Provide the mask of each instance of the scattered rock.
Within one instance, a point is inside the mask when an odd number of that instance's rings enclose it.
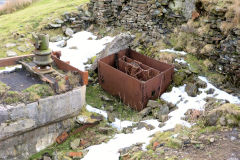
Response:
[[[207,83],[203,81],[198,78],[196,82],[197,87],[200,88],[206,88],[207,87]]]
[[[210,143],[216,142],[215,141],[215,139],[213,137],[209,139]]]
[[[206,93],[209,94],[213,94],[215,91],[215,89],[211,88],[207,90]]]
[[[63,156],[63,160],[72,160],[72,158],[65,156]]]
[[[55,24],[51,23],[52,24],[49,24],[47,28],[50,29],[56,29],[61,27],[63,25],[59,24]]]
[[[153,109],[154,108],[156,108],[160,106],[160,103],[157,101],[153,100],[149,100],[147,104],[147,107],[149,107]]]
[[[73,46],[69,47],[69,49],[78,49],[78,47],[76,46]]]
[[[71,37],[73,37],[71,36],[75,33],[74,32],[71,28],[66,28],[65,35]]]
[[[146,107],[148,108],[145,108],[140,112],[139,113],[140,116],[143,117],[147,116],[152,110],[152,108],[150,107]]]
[[[51,160],[51,158],[47,156],[43,156],[43,160]]]
[[[102,120],[103,119],[102,116],[95,116],[93,115],[89,116],[83,115],[79,115],[81,116],[78,116],[76,120],[78,122],[76,123],[83,124],[93,124],[98,122]]]
[[[115,122],[115,116],[111,113],[108,112],[108,116],[107,119],[109,123]]]
[[[7,48],[12,48],[16,46],[16,44],[14,43],[8,43],[4,46]]]
[[[105,95],[102,95],[101,98],[101,100],[108,102],[112,102],[114,101]]]
[[[126,134],[133,133],[133,127],[131,126],[129,126],[124,128],[123,127],[122,132]]]
[[[206,116],[206,124],[212,126],[217,124],[224,125],[224,126],[227,125],[232,127],[235,126],[239,126],[240,124],[239,118],[240,116],[240,106],[238,105],[232,104],[226,103],[228,104],[224,104],[208,112]]]
[[[112,129],[107,127],[99,127],[98,132],[102,134],[108,134],[111,130],[112,132]]]
[[[186,117],[185,120],[189,121],[192,122],[190,121],[195,121],[202,116],[203,112],[203,111],[198,110],[194,109],[190,109],[185,113]]]
[[[28,49],[27,48],[23,46],[21,46],[17,47],[18,50],[22,52],[26,52]]]
[[[106,107],[106,110],[110,112],[113,112],[114,111],[114,107],[113,106],[110,106]]]
[[[60,19],[56,19],[55,22],[55,23],[59,24],[63,24],[64,22],[64,21]]]
[[[70,143],[71,148],[74,150],[76,150],[80,145],[80,139],[78,138],[74,140]]]
[[[157,126],[160,128],[161,128],[166,124],[162,123],[161,123]]]
[[[166,122],[168,119],[168,115],[160,115],[162,116],[158,117],[158,120],[161,122]]]
[[[153,145],[153,150],[157,150],[155,149],[161,146],[162,145],[158,142],[154,142]]]
[[[198,88],[196,84],[191,83],[187,83],[186,88],[185,86],[185,90],[189,96],[194,97],[196,97],[198,93]]]
[[[67,41],[64,40],[64,41],[58,44],[57,46],[61,48],[68,46],[67,45]]]
[[[155,127],[151,125],[144,122],[139,122],[137,125],[137,129],[140,130],[138,129],[146,128],[147,130],[151,130],[155,129]]]
[[[69,157],[76,158],[82,158],[83,157],[83,153],[81,152],[69,152],[68,155]]]
[[[50,42],[58,42],[62,40],[63,39],[62,36],[58,35],[59,36],[55,36],[50,38]]]
[[[7,53],[7,57],[12,57],[17,56],[17,53],[13,51],[7,51],[6,55]]]
[[[169,107],[165,104],[161,106],[158,112],[157,117],[158,118],[162,116],[163,115],[168,115],[169,113]]]

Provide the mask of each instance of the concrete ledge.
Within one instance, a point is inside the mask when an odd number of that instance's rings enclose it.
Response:
[[[15,106],[0,106],[0,142],[9,138],[40,127],[73,117],[77,115],[80,111],[85,102],[86,85],[60,95],[53,96],[45,98],[33,103],[29,104],[19,104]]]
[[[75,120],[75,118],[70,118],[65,120],[47,125],[47,126],[40,127],[30,131],[21,134],[16,136],[12,136],[12,137],[0,142],[0,160],[23,160],[27,159],[32,155],[36,153],[53,144],[55,141],[58,135],[64,131],[71,129],[73,127]]]

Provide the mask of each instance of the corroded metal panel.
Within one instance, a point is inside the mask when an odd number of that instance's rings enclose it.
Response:
[[[146,107],[148,100],[152,99],[156,99],[166,90],[168,86],[171,82],[174,71],[174,66],[155,60],[143,55],[136,52],[130,49],[126,49],[119,52],[106,57],[99,60],[98,65],[98,70],[99,82],[103,89],[108,92],[114,96],[118,96],[122,99],[124,103],[136,110],[139,111]]]

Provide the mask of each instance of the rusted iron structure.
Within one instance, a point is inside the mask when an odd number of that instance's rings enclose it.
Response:
[[[58,69],[68,72],[69,71],[77,72],[81,77],[82,80],[81,85],[87,85],[88,83],[88,72],[86,71],[82,71],[70,65],[69,63],[65,62],[60,59],[60,53],[58,54],[53,54],[57,52],[52,52],[51,57],[53,59],[53,63],[57,66]],[[23,64],[21,60],[29,58],[33,58],[34,56],[32,53],[31,55],[21,56],[6,58],[4,58],[0,59],[0,67],[4,67],[11,66],[19,64]],[[40,78],[41,80],[50,84],[54,84],[54,83],[51,78],[50,78],[47,76],[40,76]],[[36,74],[43,75],[46,73],[40,72],[36,72]],[[31,64],[29,65],[30,64],[26,65],[25,63],[25,67],[27,66],[31,66]]]
[[[161,62],[148,57],[134,51],[130,49],[123,50],[119,52],[106,57],[99,60],[98,65],[98,70],[99,82],[103,89],[108,92],[114,96],[118,96],[122,99],[124,103],[128,105],[135,110],[140,111],[146,107],[148,100],[153,99],[157,99],[167,88],[171,82],[174,71],[174,66],[172,65]]]

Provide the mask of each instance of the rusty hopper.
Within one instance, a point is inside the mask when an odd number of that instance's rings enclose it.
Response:
[[[146,107],[148,100],[153,99],[157,99],[167,88],[171,82],[174,71],[174,66],[169,64],[164,63],[150,58],[134,51],[130,49],[127,49],[106,57],[99,60],[98,65],[98,70],[99,82],[103,89],[108,92],[114,96],[118,96],[122,99],[124,103],[128,105],[135,110],[140,111]]]

